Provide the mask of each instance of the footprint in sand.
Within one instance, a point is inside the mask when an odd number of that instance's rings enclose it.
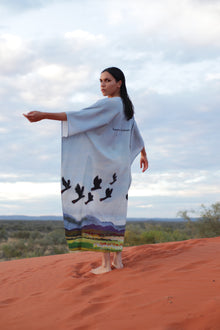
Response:
[[[83,262],[81,263],[76,263],[78,264],[74,265],[74,269],[75,270],[71,271],[71,276],[74,278],[89,278],[93,276],[90,272],[91,268],[91,266]]]
[[[7,279],[11,279],[9,277],[1,279],[0,284],[3,284],[7,282],[9,280]]]
[[[38,296],[43,294],[43,292],[35,292],[30,295],[31,296]]]
[[[89,285],[87,283],[81,290],[81,294],[84,295],[92,294],[97,292],[97,288],[98,289],[100,293],[102,289],[106,289],[106,287],[109,287],[110,283],[108,282],[101,282],[103,283],[98,283],[97,285],[97,283]]]
[[[111,298],[113,297],[110,295],[100,295],[96,297],[95,297],[88,301],[93,304],[94,303],[100,303],[100,301],[103,302],[108,302],[113,301]],[[113,299],[115,300],[117,299]]]
[[[17,301],[19,298],[17,297],[10,297],[12,298],[8,298],[0,301],[0,308],[8,307],[8,305],[13,303]]]
[[[109,309],[109,303],[107,302],[103,303],[99,302],[100,303],[95,303],[87,302],[87,306],[81,309],[81,311],[77,313],[75,313],[68,319],[74,319],[75,322],[77,319],[82,320],[82,317],[84,320],[86,315],[86,318],[91,316],[92,314],[93,318],[95,315],[103,314],[102,313]],[[78,328],[76,329],[78,330]]]
[[[201,261],[189,263],[181,267],[175,269],[175,271],[185,271],[196,270],[194,269],[202,266],[200,265],[204,265],[204,264],[209,262],[210,261],[201,260]]]

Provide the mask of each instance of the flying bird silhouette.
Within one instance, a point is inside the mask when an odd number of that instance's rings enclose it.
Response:
[[[85,202],[86,206],[89,202],[93,201],[93,196],[90,191],[88,194],[88,200]]]
[[[72,203],[76,203],[77,202],[81,199],[85,197],[85,195],[83,195],[84,190],[84,186],[80,187],[80,186],[78,183],[75,188],[75,190],[79,197],[77,199],[73,200],[72,199]]]
[[[112,177],[113,177],[113,181],[109,184],[112,184],[110,185],[115,184],[113,183],[117,181],[117,176],[115,172]]]
[[[111,198],[113,196],[111,196],[113,189],[111,189],[107,188],[105,192],[106,196],[104,198],[100,198],[100,201],[103,201],[107,199],[107,198]]]
[[[98,189],[102,189],[101,185],[102,179],[97,176],[96,176],[93,181],[94,186],[90,189],[93,191]]]
[[[70,181],[71,180],[68,180],[66,181],[63,176],[62,178],[62,183],[65,188],[61,190],[61,194],[62,193],[67,190],[71,188]]]

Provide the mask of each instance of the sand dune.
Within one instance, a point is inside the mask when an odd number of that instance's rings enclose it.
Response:
[[[99,265],[100,254],[95,252],[81,252],[52,256],[9,261],[0,263],[0,330],[47,330],[51,329],[62,330],[76,329],[81,330],[109,329],[120,330],[183,330],[187,329],[198,330],[220,330],[220,237],[217,238],[192,240],[185,241],[124,248],[123,253],[123,261],[126,268],[101,275],[94,275],[89,272],[91,268]]]

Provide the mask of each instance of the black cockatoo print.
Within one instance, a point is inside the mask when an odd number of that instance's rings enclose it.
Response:
[[[88,200],[85,202],[86,206],[89,202],[93,201],[93,196],[90,191],[88,194]]]
[[[102,179],[97,176],[96,176],[93,181],[94,186],[91,188],[91,192],[92,191],[99,189],[102,189],[101,185]]]
[[[110,185],[115,184],[113,183],[117,181],[117,176],[115,172],[112,177],[113,179],[113,181],[109,183],[112,184]]]
[[[72,203],[76,203],[77,202],[81,199],[85,197],[85,195],[83,195],[84,190],[84,186],[80,187],[80,186],[78,183],[75,188],[75,190],[79,197],[77,199],[73,200],[72,199]]]
[[[62,178],[62,183],[65,188],[61,190],[61,194],[62,193],[67,190],[71,188],[70,181],[71,180],[68,180],[66,181],[63,176]]]
[[[111,189],[107,188],[105,192],[106,196],[104,198],[100,198],[100,201],[103,201],[107,199],[107,198],[111,198],[112,196],[111,197],[113,189]]]

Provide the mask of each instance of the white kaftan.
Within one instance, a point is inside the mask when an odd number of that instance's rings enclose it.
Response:
[[[71,250],[116,251],[121,251],[123,247],[125,227],[126,222],[128,191],[131,181],[131,165],[134,159],[144,146],[144,143],[134,119],[127,120],[124,114],[123,103],[120,97],[114,97],[101,99],[92,106],[76,112],[67,112],[67,121],[62,122],[62,185],[61,189],[65,234],[70,251]]]

